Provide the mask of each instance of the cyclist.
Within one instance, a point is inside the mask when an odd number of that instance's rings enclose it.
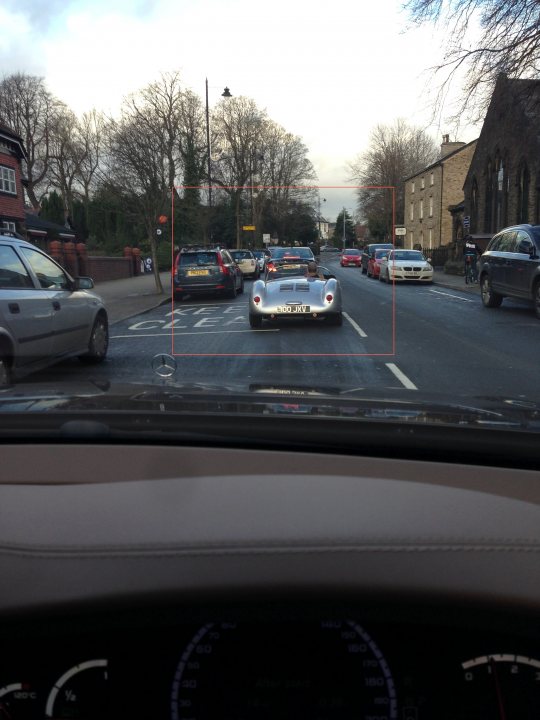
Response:
[[[464,242],[463,253],[465,276],[466,283],[470,277],[470,282],[478,282],[477,267],[477,261],[482,252],[478,245],[469,234],[467,235]]]

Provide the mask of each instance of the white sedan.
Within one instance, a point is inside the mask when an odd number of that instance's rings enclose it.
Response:
[[[394,281],[417,281],[431,283],[433,280],[433,268],[430,263],[430,259],[426,259],[420,250],[407,250],[401,249],[390,251],[382,260],[380,264],[380,271],[379,280],[387,282]]]

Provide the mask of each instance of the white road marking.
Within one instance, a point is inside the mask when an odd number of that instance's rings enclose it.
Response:
[[[412,390],[419,390],[406,375],[393,363],[385,363],[388,368],[395,376],[404,386],[406,388]]]
[[[462,301],[471,303],[472,302],[476,302],[473,300],[468,298],[464,298],[460,296],[453,295],[453,294],[440,291],[431,289],[430,290],[429,292],[434,293],[445,296],[460,300]]]
[[[349,322],[361,337],[365,338],[368,336],[353,319],[345,312],[343,312],[343,315]]]
[[[222,334],[241,333],[252,333],[257,332],[261,333],[274,332],[279,332],[280,328],[268,328],[270,329],[254,330],[256,329],[237,330],[215,331],[185,332],[181,332],[175,331],[174,334],[175,337],[182,335]],[[144,337],[172,337],[173,333],[169,332],[161,332],[163,333],[145,334],[140,333],[136,334],[112,336],[110,339],[119,339],[132,338],[132,339]]]

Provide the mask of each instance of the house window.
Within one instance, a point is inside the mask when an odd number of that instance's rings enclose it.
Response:
[[[415,191],[415,183],[413,180],[411,183],[411,193],[414,193]]]
[[[491,161],[488,161],[486,168],[486,183],[485,187],[486,193],[485,207],[484,230],[487,234],[493,232],[493,215],[492,211],[493,205],[493,189],[492,166]]]
[[[473,233],[477,232],[478,212],[478,184],[476,178],[477,177],[473,177],[471,195],[470,218],[470,232]]]
[[[414,220],[414,204],[412,201],[410,204],[410,220]]]
[[[16,190],[15,171],[11,168],[0,166],[0,191],[16,195]]]
[[[411,250],[413,248],[414,238],[414,233],[411,231],[409,234],[409,242]]]
[[[421,220],[423,217],[423,199],[421,199],[420,201],[420,205],[419,216]]]
[[[425,187],[425,180],[423,176],[421,179],[421,189],[424,189]]]
[[[433,215],[433,196],[430,196],[429,199],[429,216],[432,217]]]
[[[433,232],[431,228],[429,230],[429,247],[431,250],[432,246],[433,236]]]
[[[10,221],[2,221],[0,224],[0,230],[2,230],[10,232],[15,233],[16,229],[15,227],[15,223]]]
[[[434,174],[435,173],[431,172],[430,177],[430,185],[433,186],[434,184]]]
[[[523,161],[520,167],[517,184],[518,184],[517,223],[527,223],[529,214],[529,193],[530,177],[526,161]]]

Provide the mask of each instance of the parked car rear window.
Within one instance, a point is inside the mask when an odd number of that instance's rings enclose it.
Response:
[[[179,255],[179,264],[183,266],[217,265],[218,263],[217,252],[194,252],[192,253],[183,253]]]
[[[354,255],[358,255],[360,254],[359,250],[355,249],[346,249],[345,251],[344,249],[344,254],[353,256]]]
[[[248,259],[252,259],[253,255],[252,255],[251,251],[230,251],[231,256],[235,259],[238,260]]]

